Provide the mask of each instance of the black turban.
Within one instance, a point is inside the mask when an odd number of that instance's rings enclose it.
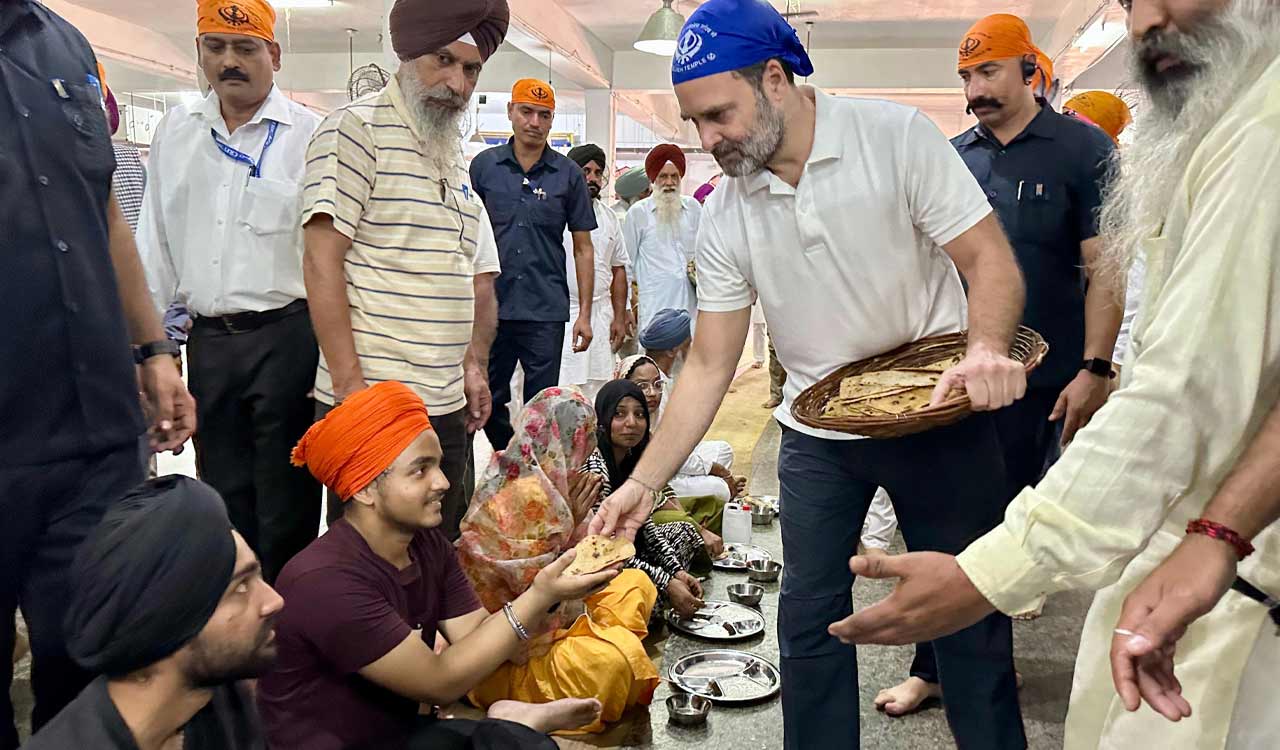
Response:
[[[170,656],[198,635],[215,611],[233,575],[237,550],[223,499],[211,487],[193,478],[171,475],[147,481],[130,491],[107,514],[78,550],[71,568],[72,592],[66,624],[69,654],[86,670],[115,677],[126,675]]]
[[[581,167],[585,168],[586,164],[595,161],[602,171],[607,169],[606,155],[602,148],[593,143],[587,143],[573,148],[567,154],[568,158],[576,163]]]
[[[487,60],[503,42],[508,30],[510,16],[507,0],[396,0],[389,16],[389,26],[393,50],[401,61],[412,60],[447,46],[469,34],[475,40],[482,59]]]

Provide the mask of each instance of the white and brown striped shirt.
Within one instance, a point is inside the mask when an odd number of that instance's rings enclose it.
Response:
[[[308,150],[303,200],[303,224],[319,213],[332,216],[335,228],[353,241],[344,263],[355,346],[366,382],[402,381],[422,397],[432,415],[446,415],[464,408],[463,361],[474,321],[474,274],[501,271],[491,225],[481,201],[473,191],[460,160],[450,174],[442,174],[423,157],[421,141],[394,77],[382,91],[363,97],[331,113],[318,128]],[[315,395],[323,404],[334,402],[332,381],[322,354],[316,378]]]

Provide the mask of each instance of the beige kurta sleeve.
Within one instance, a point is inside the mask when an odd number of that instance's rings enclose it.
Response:
[[[1004,522],[960,554],[959,564],[981,593],[1002,612],[1019,612],[1044,594],[1067,589],[1097,589],[1115,581],[1176,504],[1187,503],[1198,514],[1275,401],[1280,360],[1280,205],[1280,110],[1269,108],[1270,113],[1211,135],[1191,161],[1172,213],[1187,216],[1182,236],[1153,238],[1146,247],[1150,288],[1135,336],[1136,355],[1127,366],[1132,375],[1077,437],[1037,487],[1024,490],[1008,508]]]

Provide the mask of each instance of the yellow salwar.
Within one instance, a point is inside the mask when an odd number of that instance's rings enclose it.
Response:
[[[484,709],[501,700],[543,703],[566,698],[597,698],[602,706],[601,716],[592,724],[559,734],[599,733],[633,705],[649,705],[659,682],[657,669],[646,653],[641,640],[648,635],[647,624],[657,599],[657,589],[641,570],[623,570],[605,589],[585,599],[586,613],[575,620],[570,627],[544,637],[549,640],[523,664],[507,662],[468,695],[473,704]]]

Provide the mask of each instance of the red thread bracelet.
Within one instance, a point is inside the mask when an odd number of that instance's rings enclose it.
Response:
[[[1254,546],[1235,531],[1221,524],[1202,518],[1189,521],[1186,528],[1186,534],[1200,534],[1208,537],[1226,542],[1234,548],[1240,560],[1244,559],[1254,552]]]

